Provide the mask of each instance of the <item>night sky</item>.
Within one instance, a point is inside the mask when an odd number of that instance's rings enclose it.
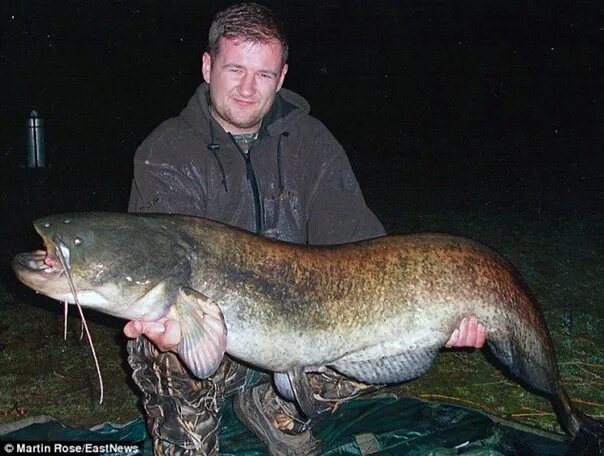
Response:
[[[604,205],[603,75],[604,18],[602,2],[512,2],[446,1],[356,2],[329,0],[265,2],[281,14],[289,32],[291,48],[290,69],[284,85],[309,99],[313,114],[326,124],[345,147],[371,208],[387,223],[392,213],[404,214],[419,210],[474,210],[500,213],[529,212],[541,217],[593,217]],[[138,144],[163,120],[178,114],[200,82],[200,60],[212,14],[231,2],[216,1],[56,2],[4,0],[0,9],[1,47],[0,159],[2,217],[5,221],[3,239],[16,240],[33,217],[49,212],[83,210],[125,210],[132,171],[132,157]],[[37,173],[25,170],[25,120],[33,108],[45,119],[47,169]]]

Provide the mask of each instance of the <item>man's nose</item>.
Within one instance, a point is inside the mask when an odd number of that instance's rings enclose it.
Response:
[[[239,85],[239,89],[242,96],[250,96],[254,94],[255,90],[255,76],[251,73],[247,72],[242,78]]]

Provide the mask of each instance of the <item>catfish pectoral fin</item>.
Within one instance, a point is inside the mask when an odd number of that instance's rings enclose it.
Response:
[[[225,354],[227,331],[222,312],[216,302],[193,289],[182,287],[171,311],[172,316],[179,321],[182,335],[182,341],[177,347],[177,352],[182,360],[196,377],[203,379],[213,374],[218,368]]]

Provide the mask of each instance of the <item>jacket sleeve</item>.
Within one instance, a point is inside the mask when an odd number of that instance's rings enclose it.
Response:
[[[361,190],[345,153],[338,143],[331,161],[325,163],[320,171],[319,177],[311,196],[310,201],[308,223],[308,244],[336,244],[357,241],[381,236],[385,234],[385,230],[376,216],[366,205]]]
[[[134,163],[134,172],[128,208],[128,212],[141,212],[164,213],[188,215],[203,217],[206,212],[206,198],[200,186],[195,184],[190,176],[186,171],[188,163],[182,163],[176,155],[179,151],[177,147],[168,140],[166,133],[159,135],[154,131],[143,143],[136,152]]]

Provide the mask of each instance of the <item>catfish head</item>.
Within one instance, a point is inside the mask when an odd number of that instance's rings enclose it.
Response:
[[[70,276],[80,304],[124,319],[155,320],[164,316],[180,286],[188,282],[191,271],[188,253],[193,248],[183,236],[173,220],[156,216],[141,217],[130,214],[106,213],[52,215],[36,220],[33,225],[44,241],[45,249],[17,255],[13,261],[13,267],[19,280],[29,287],[52,298],[74,304],[76,300],[67,276]]]

